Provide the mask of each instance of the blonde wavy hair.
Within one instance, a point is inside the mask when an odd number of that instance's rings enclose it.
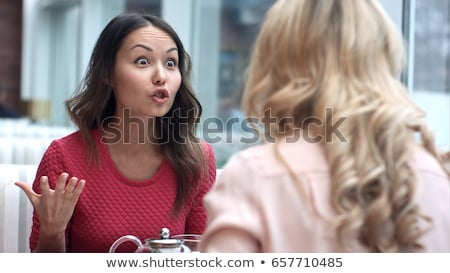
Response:
[[[399,77],[405,62],[404,45],[400,34],[378,2],[370,0],[278,0],[268,11],[253,49],[242,104],[248,117],[256,117],[272,135],[279,139],[293,133],[299,128],[312,130],[309,122],[312,116],[321,120],[346,118],[339,128],[346,141],[334,137],[321,141],[330,165],[332,181],[331,192],[331,202],[338,214],[336,222],[336,234],[343,251],[353,251],[346,238],[356,235],[360,242],[372,252],[407,252],[425,250],[418,240],[432,224],[431,219],[421,213],[415,199],[419,179],[411,162],[412,150],[417,141],[415,134],[419,134],[422,145],[434,156],[440,160],[432,135],[423,122],[424,112],[413,103]],[[314,127],[314,135],[326,136],[328,127]],[[283,163],[294,176],[290,166],[283,159]],[[291,117],[293,122],[282,122],[285,117]],[[280,122],[264,118],[269,114]]]

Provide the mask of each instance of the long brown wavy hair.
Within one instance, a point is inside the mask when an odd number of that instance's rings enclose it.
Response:
[[[178,211],[187,200],[192,189],[197,187],[199,179],[206,173],[206,167],[204,154],[200,141],[196,136],[196,131],[202,111],[202,107],[195,94],[190,82],[192,65],[189,54],[185,50],[180,38],[170,25],[160,18],[155,16],[135,13],[125,13],[117,16],[110,21],[100,35],[93,50],[87,72],[74,97],[66,101],[66,108],[71,118],[78,127],[83,137],[90,161],[99,162],[99,154],[91,133],[91,129],[102,127],[103,123],[114,116],[116,102],[113,91],[107,82],[111,82],[116,55],[123,41],[128,34],[139,28],[152,25],[168,33],[175,43],[178,51],[179,67],[182,78],[182,82],[172,107],[164,117],[156,118],[156,132],[162,133],[158,137],[163,152],[173,166],[176,171],[178,180],[174,211]]]
[[[346,118],[339,128],[346,141],[335,137],[322,142],[331,169],[331,203],[339,216],[334,223],[337,237],[343,251],[353,251],[346,238],[356,234],[361,244],[373,252],[403,252],[424,250],[418,241],[430,225],[431,219],[421,213],[415,201],[418,181],[418,176],[411,161],[413,147],[417,146],[415,133],[419,136],[425,149],[440,160],[433,138],[423,121],[424,113],[408,96],[408,92],[398,77],[405,63],[404,45],[400,34],[378,2],[373,0],[278,0],[268,11],[253,49],[242,105],[248,116],[258,118],[270,132],[280,138],[294,132],[298,128],[308,129],[311,116],[321,120]],[[294,123],[265,123],[264,115],[269,109],[271,116],[281,120],[286,117],[293,117]],[[327,133],[325,127],[319,127],[315,133],[324,137]],[[284,165],[293,173],[288,164],[284,161]]]

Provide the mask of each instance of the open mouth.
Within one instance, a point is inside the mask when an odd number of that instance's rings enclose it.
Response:
[[[155,94],[156,99],[157,98],[164,98],[168,97],[167,93],[162,91],[158,92]]]
[[[167,90],[163,89],[159,90],[157,90],[152,97],[153,97],[153,100],[158,103],[163,103],[167,102],[168,98],[169,98],[169,94]]]

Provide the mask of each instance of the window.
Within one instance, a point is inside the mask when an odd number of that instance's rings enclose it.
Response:
[[[409,64],[413,66],[413,72],[411,76],[413,77],[411,89],[413,98],[426,112],[426,121],[430,126],[434,133],[438,147],[444,150],[450,150],[450,37],[450,21],[449,12],[450,2],[446,0],[417,0],[413,1],[407,1],[412,4],[407,17],[412,35],[410,38],[411,49]]]
[[[414,90],[425,90],[436,93],[450,93],[450,58],[449,51],[450,47],[449,40],[450,36],[449,25],[450,24],[449,11],[450,2],[446,0],[416,0],[414,32],[415,33],[414,52]]]
[[[256,143],[256,137],[246,134],[241,130],[244,122],[244,116],[240,108],[241,98],[244,86],[245,74],[253,44],[255,40],[265,13],[275,0],[235,0],[215,1],[198,1],[194,9],[194,24],[193,35],[194,75],[197,79],[195,87],[199,94],[200,100],[205,109],[201,129],[199,136],[207,141],[213,146],[216,156],[218,169],[222,167],[232,154]]]

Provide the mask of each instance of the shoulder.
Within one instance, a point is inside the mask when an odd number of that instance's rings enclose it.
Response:
[[[295,167],[295,171],[299,173],[320,172],[327,172],[329,169],[328,164],[323,147],[318,144],[302,142],[291,143],[284,143],[280,144],[270,143],[251,147],[239,152],[228,161],[232,160],[246,167],[250,171],[257,171],[260,176],[271,176],[284,175],[286,172],[286,168],[283,164],[280,159]]]
[[[428,151],[421,147],[417,147],[414,151],[413,157],[414,163],[419,173],[426,174],[438,177],[442,177],[448,179],[448,177],[440,164],[436,158],[431,155]]]
[[[37,173],[37,177],[44,175],[48,176],[52,182],[56,180],[60,173],[69,171],[67,168],[67,163],[72,159],[74,155],[73,151],[77,151],[82,149],[82,144],[77,144],[82,142],[77,139],[81,139],[78,135],[80,133],[75,132],[60,138],[55,139],[50,143],[42,157],[41,161],[40,161]]]
[[[66,150],[77,151],[81,148],[82,150],[84,146],[83,139],[82,135],[80,131],[74,131],[74,132],[67,135],[63,137],[55,139],[50,143],[49,149],[61,149]]]
[[[275,158],[273,154],[273,144],[260,144],[242,150],[232,155],[224,166],[222,170],[232,170],[239,173],[244,171],[247,173],[254,172],[263,173],[260,171],[268,170],[272,170],[276,167],[277,163]]]
[[[246,181],[246,185],[251,184],[251,181],[256,180],[255,176],[260,175],[266,170],[273,169],[274,166],[271,163],[271,145],[267,144],[259,145],[247,148],[241,151],[234,154],[230,158],[220,171],[220,180],[225,181],[228,183],[241,183],[238,181]]]
[[[86,145],[85,141],[80,131],[75,131],[65,136],[60,138],[58,138],[53,140],[48,147],[46,153],[48,157],[52,154],[59,157],[64,156],[70,156],[84,154]],[[99,141],[95,135],[94,131],[90,131],[96,141]]]
[[[417,191],[419,193],[417,197],[421,213],[431,218],[433,222],[431,231],[426,233],[421,239],[430,252],[448,252],[450,246],[449,242],[450,214],[450,177],[444,171],[438,160],[423,148],[417,148],[414,153],[414,161],[420,180]]]
[[[439,161],[423,148],[418,148],[414,150],[413,163],[418,173],[420,181],[419,188],[422,193],[422,198],[427,201],[424,202],[425,206],[437,206],[440,202],[445,204],[448,210],[450,187],[450,178],[444,170]],[[444,203],[440,201],[445,200]]]
[[[201,139],[200,144],[207,159],[208,158],[214,157],[214,152],[211,144]]]
[[[68,144],[72,143],[81,142],[82,141],[82,137],[81,132],[77,130],[65,136],[58,139],[55,139],[55,142],[63,144]]]
[[[69,134],[65,136],[52,140],[48,148],[48,150],[53,150],[67,147],[73,145],[73,144],[81,142],[81,134],[77,131],[74,132]]]

